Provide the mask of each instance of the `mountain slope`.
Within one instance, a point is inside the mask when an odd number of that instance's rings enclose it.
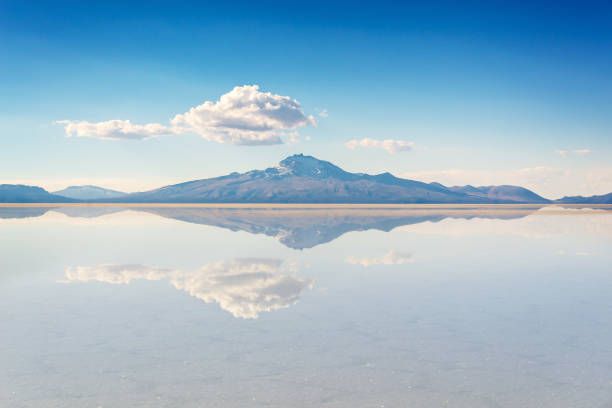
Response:
[[[457,186],[449,187],[452,191],[459,192],[475,196],[489,199],[493,201],[506,202],[533,203],[546,203],[550,201],[523,187],[507,185],[493,186],[486,186],[474,187],[470,185],[465,186]]]
[[[604,195],[596,195],[588,197],[578,196],[567,196],[555,201],[555,202],[559,203],[574,204],[612,204],[612,192]]]
[[[31,203],[42,202],[46,203],[69,202],[74,202],[75,200],[61,196],[54,195],[39,187],[22,185],[1,184],[0,187],[0,202],[7,203]]]
[[[310,156],[294,155],[282,160],[278,166],[262,170],[255,170],[244,173],[234,173],[221,177],[199,180],[173,185],[142,193],[131,194],[120,199],[121,202],[172,202],[215,203],[500,203],[549,202],[531,192],[530,201],[524,201],[509,194],[496,193],[493,186],[490,193],[469,194],[462,191],[455,191],[437,183],[429,184],[417,181],[398,178],[389,173],[374,175],[347,172],[329,162],[320,160]],[[530,190],[522,189],[523,193]]]
[[[91,200],[123,197],[127,195],[126,193],[91,185],[86,185],[82,186],[71,186],[62,190],[53,192],[53,194],[74,199],[83,200]]]

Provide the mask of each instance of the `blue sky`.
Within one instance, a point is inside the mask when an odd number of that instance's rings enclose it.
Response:
[[[72,184],[93,184],[130,191],[142,190],[170,183],[271,166],[290,154],[303,153],[329,160],[350,171],[382,172],[448,184],[521,184],[551,198],[568,194],[598,194],[612,192],[612,5],[601,2],[428,2],[397,4],[390,2],[235,2],[230,5],[202,2],[105,3],[3,1],[0,9],[0,182],[35,184],[53,190]],[[220,97],[243,85],[258,85],[257,95],[299,115],[290,119],[263,112],[242,119],[243,110],[227,110]],[[139,140],[105,140],[105,127],[95,125],[112,120],[129,121],[133,125],[157,124],[163,128],[157,135],[134,133]],[[64,119],[88,137],[66,136]],[[282,95],[299,102],[298,109],[286,106]],[[209,100],[211,107],[186,115]],[[181,123],[170,123],[178,114],[185,114]],[[258,126],[264,117],[266,130]],[[116,125],[125,132],[124,121]]]

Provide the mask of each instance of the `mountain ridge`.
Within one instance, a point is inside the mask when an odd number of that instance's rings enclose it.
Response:
[[[253,170],[243,173],[232,173],[228,175],[176,184],[145,192],[131,194],[123,198],[120,202],[145,202],[242,203],[371,203],[484,203],[499,203],[526,202],[519,200],[513,200],[507,197],[492,199],[488,197],[471,195],[452,190],[439,184],[429,184],[413,180],[398,178],[387,172],[375,175],[348,172],[329,162],[300,154],[287,157],[276,166],[261,170]],[[529,202],[546,203],[551,201],[531,193],[540,198]]]
[[[579,204],[590,203],[589,199],[606,204],[606,196],[580,197],[565,197],[559,200],[549,200],[524,187],[507,185],[495,186],[454,186],[448,187],[436,182],[426,183],[414,180],[399,178],[388,172],[373,175],[346,171],[330,162],[301,154],[296,154],[281,160],[278,165],[261,170],[252,170],[242,173],[235,172],[221,176],[178,183],[143,192],[124,193],[95,186],[72,186],[51,194],[40,187],[4,185],[4,190],[0,189],[0,202],[78,202],[101,203],[277,203],[316,204],[523,204],[568,203],[572,200]]]

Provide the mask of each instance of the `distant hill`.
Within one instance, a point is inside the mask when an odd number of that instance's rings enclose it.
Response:
[[[487,198],[494,201],[507,202],[534,203],[546,203],[550,201],[523,187],[507,185],[495,186],[485,186],[475,187],[469,185],[465,186],[458,186],[450,187],[451,191],[460,192],[478,197]]]
[[[578,196],[567,196],[555,201],[555,202],[559,203],[574,204],[612,204],[612,192],[604,195],[596,195],[588,197]]]
[[[528,190],[519,187],[505,186],[497,192],[496,187],[486,187],[492,191],[488,193],[471,194],[461,191],[455,191],[437,183],[430,184],[396,177],[389,173],[374,175],[347,172],[329,162],[302,155],[295,155],[282,160],[278,166],[262,170],[254,170],[244,173],[233,173],[225,176],[188,182],[164,187],[147,192],[131,194],[120,199],[121,202],[226,203],[527,203],[545,203],[549,201]]]
[[[3,184],[0,187],[0,202],[5,203],[26,203],[39,202],[46,203],[69,202],[73,202],[76,200],[52,194],[40,187],[32,186]]]
[[[83,186],[71,186],[62,190],[53,192],[53,194],[79,200],[86,200],[109,199],[127,196],[127,193],[90,185],[85,185]]]

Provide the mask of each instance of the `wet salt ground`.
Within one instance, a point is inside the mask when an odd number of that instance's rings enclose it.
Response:
[[[520,407],[606,407],[612,405],[612,326],[611,273],[612,215],[587,213],[546,214],[539,211],[514,219],[446,219],[396,227],[391,233],[372,230],[349,232],[332,241],[303,250],[289,248],[273,237],[162,218],[156,215],[131,211],[87,219],[48,213],[38,218],[0,220],[0,339],[0,406],[25,407],[76,406],[290,406],[369,407],[388,406]]]

